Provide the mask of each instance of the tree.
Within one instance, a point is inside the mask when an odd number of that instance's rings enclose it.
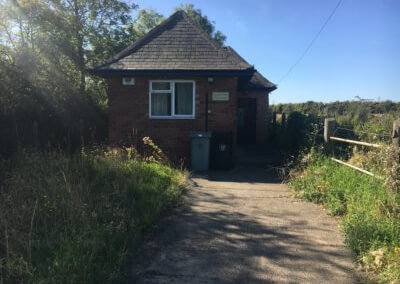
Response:
[[[136,18],[133,24],[132,23],[132,27],[138,39],[142,37],[146,34],[152,29],[158,25],[165,19],[164,16],[158,13],[153,9],[150,9],[146,10],[143,9],[139,10]]]
[[[87,78],[85,71],[87,67],[103,61],[118,52],[136,39],[136,33],[130,27],[133,21],[131,15],[136,5],[120,0],[29,0],[0,0],[0,128],[10,135],[2,135],[0,145],[13,145],[19,138],[15,136],[26,128],[28,132],[19,136],[30,136],[29,131],[32,127],[32,121],[39,122],[44,141],[57,145],[64,143],[65,138],[73,132],[79,132],[80,120],[84,121],[86,132],[96,129],[97,133],[106,131],[106,121],[104,115],[97,107],[100,101],[104,101],[105,88],[100,78]],[[94,94],[103,94],[103,97],[94,98]]]
[[[86,90],[85,71],[88,63],[93,64],[107,58],[128,41],[133,41],[136,36],[123,28],[132,20],[130,15],[131,11],[138,6],[117,0],[46,0],[41,7],[43,17],[38,24],[45,30],[51,40],[52,44],[74,64],[79,74],[79,81],[78,86],[81,94],[84,94]]]
[[[182,10],[184,11],[201,26],[204,31],[221,46],[223,45],[226,39],[226,37],[221,31],[217,30],[215,30],[215,22],[209,20],[207,16],[202,14],[202,13],[201,9],[196,9],[193,4],[186,4],[175,8],[175,11],[179,11]]]

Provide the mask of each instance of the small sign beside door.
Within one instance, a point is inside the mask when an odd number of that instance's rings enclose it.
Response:
[[[212,92],[212,100],[215,101],[229,101],[229,92]]]

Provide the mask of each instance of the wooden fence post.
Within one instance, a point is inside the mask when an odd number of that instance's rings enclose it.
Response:
[[[285,128],[286,124],[286,114],[283,112],[281,115],[281,120],[282,128]]]
[[[324,123],[324,140],[327,152],[329,153],[333,151],[332,143],[330,139],[330,137],[334,134],[336,126],[336,122],[335,118],[325,118]]]
[[[67,152],[68,154],[72,154],[72,149],[71,134],[71,127],[72,126],[68,125],[67,132],[67,137],[66,146]]]
[[[275,142],[276,134],[276,125],[277,113],[275,112],[273,112],[272,117],[272,134],[271,132],[272,136],[271,134],[272,138],[272,141]]]
[[[38,127],[38,123],[39,122],[35,121],[33,123],[33,141],[34,147],[37,151],[39,147],[39,138]]]
[[[399,148],[400,146],[400,119],[399,119],[393,122],[392,140],[392,142],[393,146]]]
[[[19,134],[18,123],[15,119],[14,121],[15,135],[16,144],[15,142],[16,147],[16,149],[15,147],[17,153],[19,153],[22,147],[21,146],[20,136]]]
[[[80,119],[79,124],[80,140],[81,140],[80,142],[81,150],[83,150],[85,146],[84,135],[84,126],[83,121],[84,120]]]

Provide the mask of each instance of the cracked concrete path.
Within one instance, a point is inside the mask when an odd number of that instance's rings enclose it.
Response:
[[[322,208],[317,205],[292,199],[287,186],[279,182],[272,171],[256,167],[240,167],[228,172],[213,172],[206,176],[193,178],[193,184],[184,197],[184,205],[161,221],[151,235],[146,238],[135,254],[131,274],[131,283],[342,283],[357,283],[357,278],[353,268],[353,258],[340,233],[337,220],[327,215]]]

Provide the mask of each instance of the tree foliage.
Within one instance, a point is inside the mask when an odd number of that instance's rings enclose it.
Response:
[[[0,123],[2,131],[0,142],[1,150],[0,154],[7,154],[14,151],[20,146],[31,145],[36,138],[43,145],[70,147],[80,143],[81,135],[85,136],[86,140],[93,138],[104,139],[106,132],[106,117],[99,107],[106,100],[104,83],[99,78],[87,78],[85,71],[87,67],[102,61],[119,51],[138,37],[131,27],[133,21],[131,15],[136,5],[117,0],[84,1],[80,0],[34,0],[30,1],[4,0],[0,2],[0,90]],[[39,124],[39,136],[34,138],[33,121]]]
[[[137,17],[134,22],[132,26],[132,27],[136,34],[137,38],[141,38],[142,37],[150,31],[150,30],[158,25],[165,19],[164,16],[156,12],[156,10],[152,9],[144,10],[146,9],[142,9],[138,11]]]
[[[179,11],[182,10],[184,11],[201,26],[204,31],[221,46],[223,45],[226,39],[226,36],[220,31],[215,29],[215,22],[209,20],[207,16],[202,13],[201,9],[195,8],[194,4],[186,4],[175,8],[175,11]]]
[[[272,123],[270,129],[270,141],[277,144],[282,149],[290,150],[292,155],[300,152],[299,150],[306,152],[312,147],[324,141],[321,136],[325,117],[335,117],[338,127],[334,133],[339,137],[376,143],[391,143],[391,134],[393,121],[400,117],[400,103],[389,101],[376,102],[370,101],[347,101],[327,103],[309,101],[305,103],[291,104],[280,104],[271,106],[270,113],[285,113],[288,118],[286,125],[279,123]],[[338,153],[348,153],[350,148],[346,145],[342,145],[336,148]]]
[[[279,113],[285,112],[287,114],[294,111],[298,111],[302,113],[318,116],[337,116],[350,115],[360,123],[364,122],[366,118],[366,114],[382,114],[390,112],[400,112],[400,104],[389,100],[387,101],[376,102],[370,101],[339,101],[328,103],[310,101],[303,103],[299,103],[279,104],[271,106],[272,110]]]

